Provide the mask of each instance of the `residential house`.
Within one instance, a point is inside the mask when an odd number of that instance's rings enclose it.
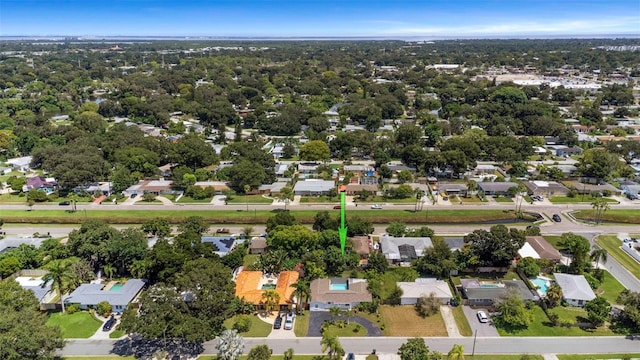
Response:
[[[263,298],[264,291],[272,290],[279,294],[279,301],[278,306],[280,310],[288,309],[292,309],[295,303],[293,295],[295,289],[293,285],[298,281],[299,275],[298,271],[284,271],[277,275],[269,274],[264,274],[260,271],[246,271],[242,270],[236,277],[235,296],[255,305],[257,309],[264,309],[265,302]]]
[[[8,236],[0,241],[0,254],[12,249],[16,248],[23,244],[32,245],[39,248],[43,241],[47,240],[49,238],[41,237],[43,238],[25,237],[12,236]]]
[[[172,187],[173,181],[161,180],[141,180],[136,184],[126,189],[123,193],[128,196],[129,195],[134,195],[132,194],[141,195],[148,193],[156,195],[161,195],[174,193]]]
[[[344,165],[343,169],[345,174],[346,173],[353,173],[354,175],[363,176],[373,176],[375,172],[374,168],[370,166],[366,165]]]
[[[25,192],[32,190],[39,190],[43,191],[48,194],[49,194],[57,190],[57,181],[53,178],[45,178],[38,176],[34,176],[36,177],[27,178],[22,190]]]
[[[14,170],[22,172],[27,172],[31,170],[30,165],[32,161],[32,156],[26,156],[24,157],[12,158],[7,160],[6,163],[11,165],[13,169]]]
[[[94,194],[99,192],[101,194],[105,196],[110,196],[112,189],[112,182],[95,182],[86,185],[74,187],[73,192],[80,195],[84,193]]]
[[[335,189],[335,183],[332,181],[321,180],[313,179],[309,179],[311,180],[298,181],[295,185],[293,190],[295,195],[311,196],[326,195]]]
[[[175,164],[169,163],[162,166],[159,166],[158,169],[160,176],[165,177],[170,177],[172,174],[172,168],[177,165]]]
[[[279,195],[284,187],[288,186],[288,182],[281,181],[270,184],[263,184],[258,187],[258,193],[266,195],[275,195],[273,196]]]
[[[318,166],[319,168],[319,164],[311,163],[302,163],[298,164],[298,172],[301,174],[315,174],[317,171]]]
[[[535,259],[543,259],[548,260],[554,263],[558,263],[562,260],[562,256],[560,252],[556,249],[547,241],[541,236],[527,236],[526,241],[522,248],[518,252],[521,258],[527,257],[531,257]]]
[[[402,290],[402,295],[400,298],[400,305],[415,305],[420,297],[429,297],[432,293],[443,305],[449,303],[453,297],[449,284],[445,281],[432,278],[418,278],[413,282],[398,282],[397,284]]]
[[[380,239],[382,252],[387,260],[392,263],[409,262],[422,256],[425,249],[433,246],[431,239],[428,237],[395,237],[384,234]]]
[[[361,260],[367,260],[369,255],[372,244],[371,239],[367,236],[355,236],[350,238],[353,245],[353,251],[359,255]]]
[[[14,279],[24,289],[32,291],[38,301],[41,310],[51,310],[56,309],[55,299],[57,298],[57,293],[51,289],[52,281],[50,280],[46,282],[42,279],[48,272],[44,270],[21,270]]]
[[[310,311],[318,311],[327,310],[333,307],[338,307],[342,309],[351,309],[363,302],[372,302],[372,294],[367,290],[368,284],[367,279],[347,278],[321,278],[313,280],[310,284],[311,295]]]
[[[473,175],[478,176],[495,174],[497,167],[493,165],[489,164],[478,164],[473,171]]]
[[[277,177],[284,177],[286,173],[290,166],[289,164],[276,164],[275,167],[275,173]]]
[[[65,304],[77,304],[84,310],[91,308],[95,309],[99,303],[105,301],[109,303],[112,308],[112,312],[120,313],[124,311],[132,301],[133,303],[144,287],[145,281],[141,279],[128,279],[124,284],[111,282],[106,285],[101,283],[83,284],[74,290],[69,296],[64,299]]]
[[[621,194],[621,190],[605,182],[600,179],[581,178],[581,181],[564,181],[563,183],[568,186],[573,186],[579,194],[589,194],[596,193],[600,194],[606,191],[610,192],[612,194],[617,195]]]
[[[556,156],[563,157],[567,157],[582,154],[583,150],[582,148],[578,147],[570,147],[562,146],[564,147],[560,147],[556,148]]]
[[[529,181],[524,183],[525,187],[527,188],[527,192],[531,195],[537,195],[550,197],[557,196],[566,196],[571,191],[566,187],[558,182],[552,181],[541,181]]]
[[[586,302],[593,300],[596,296],[586,279],[583,275],[577,275],[558,273],[554,273],[555,280],[562,290],[563,298],[569,305],[581,307],[585,305]]]
[[[640,194],[640,184],[630,181],[628,181],[623,184],[621,182],[620,186],[621,184],[622,193],[625,194],[637,195]]]
[[[461,183],[453,183],[439,182],[436,191],[441,194],[445,194],[449,196],[453,195],[466,196],[467,190],[468,192],[467,184]]]
[[[266,238],[262,237],[253,237],[250,242],[249,249],[249,254],[262,254],[266,252],[267,247],[267,243]]]
[[[511,182],[481,182],[477,184],[479,189],[485,196],[496,195],[507,196],[509,193],[509,189],[516,186],[517,188],[518,184]]]
[[[480,281],[477,279],[474,278],[470,279],[461,279],[462,291],[463,297],[469,306],[492,306],[496,300],[504,297],[510,292],[516,293],[524,300],[535,300],[536,296],[532,292],[522,280],[505,280],[498,282],[488,282]]]
[[[390,163],[386,165],[388,166],[388,167],[392,172],[394,174],[396,174],[401,171],[408,171],[414,174],[418,171],[415,167],[408,166],[401,164],[394,164]]]
[[[225,192],[230,190],[230,188],[226,182],[220,181],[199,181],[194,184],[194,186],[197,186],[203,189],[212,188],[214,189],[216,195],[221,195]]]
[[[346,185],[346,189],[345,191],[347,195],[352,196],[362,191],[367,191],[374,195],[378,194],[378,190],[379,190],[377,185],[363,185],[355,183],[351,183]]]
[[[224,256],[228,254],[237,244],[238,239],[234,236],[201,236],[201,243],[211,243],[215,248],[214,253],[220,256]]]

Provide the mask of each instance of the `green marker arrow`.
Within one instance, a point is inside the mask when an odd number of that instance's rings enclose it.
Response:
[[[340,209],[341,221],[340,226],[338,230],[340,239],[341,249],[343,255],[343,257],[345,253],[345,249],[347,234],[347,228],[345,225],[345,209],[346,205],[345,202],[346,196],[345,192],[340,192]]]

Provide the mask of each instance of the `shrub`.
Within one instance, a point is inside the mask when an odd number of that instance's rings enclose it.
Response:
[[[112,307],[110,303],[106,301],[103,301],[97,304],[97,310],[96,310],[98,314],[104,317],[106,317],[110,315],[112,310]]]
[[[600,281],[594,277],[590,274],[589,273],[585,273],[584,276],[587,281],[592,289],[597,289],[600,285]]]
[[[234,329],[241,333],[249,331],[251,327],[252,321],[250,317],[244,316],[240,316],[233,325],[233,329]]]
[[[80,309],[79,304],[70,304],[72,305],[68,305],[65,309],[68,314],[73,314],[79,311],[80,311]]]

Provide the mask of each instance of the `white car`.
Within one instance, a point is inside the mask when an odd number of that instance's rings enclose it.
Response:
[[[378,204],[375,204],[371,206],[371,209],[382,209],[382,206]]]
[[[286,330],[290,330],[293,328],[293,324],[294,318],[293,314],[289,313],[286,317],[284,325],[284,329]]]
[[[487,323],[488,322],[488,318],[487,314],[483,311],[482,310],[477,312],[477,315],[479,322],[483,323]]]

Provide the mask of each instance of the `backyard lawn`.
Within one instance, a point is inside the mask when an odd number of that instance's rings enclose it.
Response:
[[[549,242],[552,246],[558,250],[562,249],[561,248],[558,244],[561,239],[561,236],[559,236],[553,235],[555,236],[548,235],[544,235],[543,238]]]
[[[383,305],[378,309],[383,319],[384,326],[383,333],[385,336],[428,337],[446,337],[448,335],[444,321],[440,313],[424,318],[420,317],[413,306],[395,306]]]
[[[604,235],[596,238],[596,243],[608,252],[608,256],[612,256],[614,258],[635,276],[640,279],[640,264],[634,259],[625,253],[620,247],[623,242],[614,235]]]
[[[244,337],[264,337],[268,336],[272,329],[272,325],[260,319],[256,316],[250,315],[237,315],[229,319],[225,320],[224,327],[231,330],[233,326],[237,319],[242,317],[246,317],[251,319],[251,325],[248,332],[239,333]]]
[[[509,331],[498,327],[498,331],[501,336],[612,336],[616,335],[610,330],[604,327],[600,327],[596,329],[590,329],[575,327],[560,327],[552,326],[543,310],[538,306],[534,306],[531,311],[533,316],[533,322],[525,329]],[[586,312],[582,309],[566,307],[556,307],[550,311],[559,315],[561,322],[575,322],[579,317],[586,318]]]
[[[61,327],[63,338],[88,338],[94,334],[100,327],[102,323],[91,315],[88,311],[81,311],[73,314],[64,313],[64,315],[60,312],[50,313],[49,318],[46,324],[50,326],[54,326],[57,325]]]
[[[213,198],[209,197],[202,199],[193,199],[192,197],[183,195],[183,196],[179,198],[178,203],[201,203],[203,204],[210,203],[212,199]]]

